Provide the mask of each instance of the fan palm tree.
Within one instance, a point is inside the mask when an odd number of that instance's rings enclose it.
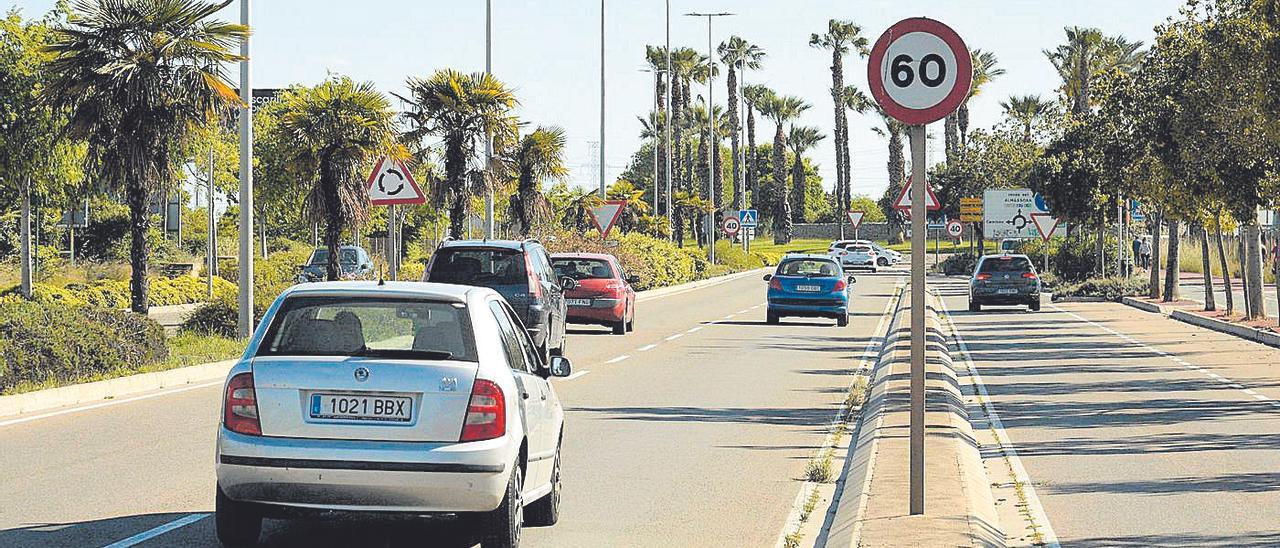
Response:
[[[1129,73],[1137,69],[1145,56],[1141,41],[1131,41],[1123,36],[1107,37],[1097,28],[1066,27],[1066,42],[1055,49],[1042,51],[1054,66],[1062,81],[1061,92],[1071,105],[1071,113],[1077,115],[1087,113],[1091,106],[1091,83],[1094,77],[1105,71],[1112,70]]]
[[[722,61],[728,68],[727,76],[729,123],[733,170],[732,179],[732,209],[741,209],[743,205],[744,188],[739,157],[739,135],[741,124],[738,113],[738,84],[739,72],[748,69],[757,70],[762,66],[761,62],[766,54],[761,48],[748,42],[739,36],[731,36],[728,40],[719,44],[718,51]]]
[[[851,51],[864,58],[869,54],[869,43],[860,26],[850,21],[829,19],[827,33],[810,35],[809,46],[832,51],[832,64],[830,68],[832,76],[832,86],[830,90],[834,108],[834,140],[837,178],[836,185],[837,202],[844,205],[840,198],[847,195],[851,177],[848,128],[846,112],[846,89],[843,76],[843,56]],[[843,229],[843,213],[839,213],[840,223]]]
[[[241,104],[224,72],[225,64],[243,59],[231,50],[250,33],[246,26],[228,23],[212,18],[231,1],[168,0],[96,1],[82,0],[72,4],[66,25],[55,30],[54,40],[47,50],[54,56],[47,66],[50,81],[43,94],[57,108],[66,108],[70,114],[68,135],[88,143],[88,165],[99,180],[122,190],[130,211],[131,310],[140,313],[148,311],[148,287],[147,276],[151,197],[175,186],[179,152],[214,115]]]
[[[770,89],[762,85],[748,85],[743,88],[743,99],[746,105],[746,126],[747,147],[745,157],[746,164],[745,173],[746,191],[751,199],[743,204],[745,205],[754,204],[759,197],[757,152],[755,134],[755,118],[754,114],[760,107],[773,93]]]
[[[816,127],[793,125],[790,129],[788,137],[788,145],[793,153],[792,176],[792,208],[793,222],[806,222],[806,185],[803,155],[806,151],[815,146],[826,137]]]
[[[513,92],[495,76],[483,73],[466,74],[452,69],[443,69],[426,79],[408,78],[408,97],[398,97],[408,104],[410,110],[404,114],[409,126],[406,138],[420,141],[428,137],[437,137],[443,141],[445,178],[442,185],[433,185],[432,199],[436,206],[449,209],[451,237],[462,238],[471,195],[483,192],[492,186],[491,166],[474,166],[474,159],[487,137],[493,140],[493,148],[500,154],[508,146],[513,146],[518,134],[517,123],[512,111],[518,102]]]
[[[561,180],[569,174],[564,159],[566,140],[565,131],[557,126],[540,126],[519,140],[518,144],[510,149],[503,159],[510,177],[516,180],[516,191],[510,201],[510,213],[521,234],[528,235],[535,224],[549,219],[551,212],[550,203],[542,192],[542,181],[547,180]]]
[[[970,118],[968,104],[969,100],[979,95],[984,87],[994,79],[1005,74],[1005,69],[998,67],[998,62],[993,52],[976,49],[971,52],[972,62],[972,82],[968,96],[958,109],[956,114],[958,127],[959,145],[962,149],[967,143],[967,130],[969,126]]]
[[[1000,103],[1006,117],[1022,125],[1024,132],[1024,141],[1031,141],[1034,124],[1048,113],[1053,107],[1052,103],[1042,100],[1039,95],[1028,95],[1020,96],[1014,95]]]
[[[619,228],[626,230],[634,230],[639,224],[640,219],[649,214],[651,210],[649,202],[644,199],[644,190],[636,187],[631,181],[620,179],[607,188],[606,195],[609,200],[625,201],[626,205],[623,209],[622,216],[619,220]]]
[[[562,216],[561,221],[565,226],[579,231],[585,231],[595,227],[590,218],[591,208],[601,205],[604,199],[600,197],[596,189],[588,187],[573,187],[569,192],[567,200],[567,206]]]
[[[325,224],[323,240],[328,250],[327,280],[339,280],[339,251],[343,228],[351,227],[353,231],[367,222],[369,217],[367,191],[360,173],[378,158],[387,155],[404,156],[395,145],[395,115],[387,98],[369,83],[357,83],[348,77],[330,79],[312,89],[289,90],[284,96],[278,130],[287,146],[290,171],[309,185],[304,205],[308,222]]]
[[[784,126],[812,106],[801,98],[793,96],[771,96],[760,107],[763,114],[775,122],[775,132],[772,153],[773,180],[780,195],[777,203],[773,221],[773,235],[775,244],[783,244],[791,242],[792,218],[789,191],[786,181],[785,153],[787,140]]]
[[[691,186],[691,156],[689,144],[684,139],[688,124],[686,112],[690,103],[689,98],[689,80],[703,72],[700,68],[706,57],[691,48],[678,48],[671,51],[672,70],[673,74],[669,75],[672,94],[671,116],[672,130],[672,165],[673,189],[689,191]],[[674,232],[678,246],[683,246],[684,230],[684,218],[679,208],[673,214],[675,223]]]

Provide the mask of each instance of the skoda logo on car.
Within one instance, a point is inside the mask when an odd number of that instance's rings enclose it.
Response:
[[[370,372],[367,368],[362,366],[355,369],[354,372],[354,377],[357,382],[364,382],[370,377]]]

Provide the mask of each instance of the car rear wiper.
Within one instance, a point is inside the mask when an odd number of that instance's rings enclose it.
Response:
[[[352,355],[360,357],[373,357],[407,359],[448,360],[454,356],[453,352],[441,350],[421,349],[375,349],[366,347]]]

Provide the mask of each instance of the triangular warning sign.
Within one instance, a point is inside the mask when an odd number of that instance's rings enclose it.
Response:
[[[403,162],[389,158],[382,158],[369,177],[367,186],[370,203],[377,205],[412,204],[420,204],[425,203],[426,197]]]
[[[626,201],[622,200],[610,200],[590,208],[591,219],[601,233],[601,238],[606,238],[613,227],[621,217],[626,205]]]
[[[1059,219],[1055,218],[1048,213],[1031,213],[1030,216],[1041,236],[1044,241],[1050,240],[1059,223]]]
[[[851,224],[852,228],[858,229],[866,213],[862,211],[848,211],[847,214]]]
[[[909,210],[912,205],[911,197],[912,179],[909,178],[893,207],[900,210]],[[935,211],[941,209],[941,205],[934,192],[931,187],[926,183],[926,210]]]

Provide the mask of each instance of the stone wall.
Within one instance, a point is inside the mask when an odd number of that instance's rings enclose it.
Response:
[[[807,223],[793,225],[793,239],[820,239],[833,240],[840,239],[839,226],[834,223],[827,224]],[[863,223],[859,228],[857,235],[859,239],[880,240],[888,239],[888,223]],[[854,231],[846,224],[845,229],[845,239],[854,239]]]

